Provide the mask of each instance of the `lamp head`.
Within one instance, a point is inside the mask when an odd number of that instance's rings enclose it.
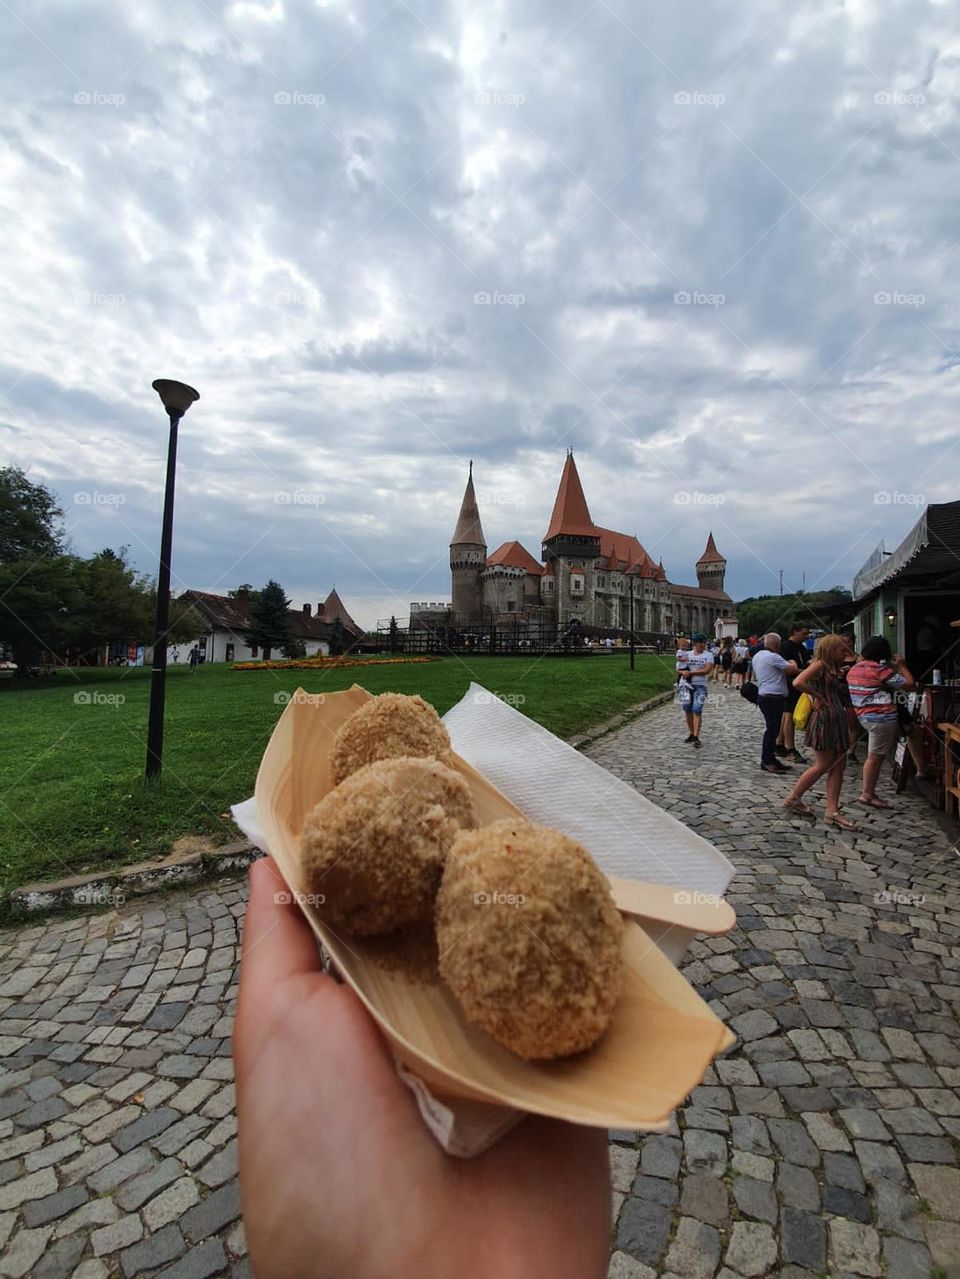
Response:
[[[191,387],[178,381],[163,379],[157,379],[152,384],[153,388],[157,391],[169,416],[178,419],[185,413],[192,403],[199,399],[199,393]]]

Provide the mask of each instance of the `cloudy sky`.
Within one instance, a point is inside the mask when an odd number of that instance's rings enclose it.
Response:
[[[788,586],[846,583],[881,538],[894,547],[927,502],[957,498],[960,43],[953,5],[922,0],[657,4],[623,0],[198,0],[8,0],[2,5],[3,347],[0,357],[0,461],[21,464],[60,493],[76,551],[127,544],[141,569],[156,567],[166,430],[153,378],[181,378],[202,393],[182,424],[175,531],[174,586],[220,590],[277,576],[295,602],[321,599],[334,581],[353,613],[368,625],[419,600],[449,598],[447,547],[471,456],[489,548],[517,535],[537,554],[568,445],[574,446],[594,520],[638,535],[674,581],[688,582],[710,526],[729,561],[728,588],[736,598]]]

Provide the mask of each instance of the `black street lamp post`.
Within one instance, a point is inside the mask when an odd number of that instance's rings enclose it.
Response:
[[[170,425],[159,566],[147,745],[146,776],[148,780],[159,776],[162,766],[166,665],[170,586],[170,568],[178,426],[180,419],[194,401],[199,400],[199,392],[178,381],[159,379],[151,384],[159,394],[169,418]]]

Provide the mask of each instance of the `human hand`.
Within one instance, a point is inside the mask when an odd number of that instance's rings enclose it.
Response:
[[[400,1080],[385,1042],[355,993],[322,972],[316,941],[296,902],[275,900],[288,889],[271,858],[252,865],[234,1041],[243,1217],[252,1265],[257,1279],[601,1279],[606,1273],[609,1242],[610,1197],[606,1132],[529,1116],[493,1148],[468,1162],[446,1155],[424,1125],[411,1092]]]

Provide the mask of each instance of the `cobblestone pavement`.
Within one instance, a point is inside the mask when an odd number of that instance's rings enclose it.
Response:
[[[960,863],[955,842],[920,798],[889,796],[899,807],[889,814],[856,806],[858,768],[847,772],[843,809],[863,827],[857,836],[824,825],[822,782],[811,792],[819,820],[785,817],[780,806],[791,780],[759,771],[761,715],[735,693],[711,686],[699,752],[684,744],[685,728],[677,706],[665,705],[591,748],[591,756],[716,844],[738,868],[729,895],[738,912],[738,927],[727,936],[693,944],[683,971],[738,1035],[739,1043],[711,1070],[665,1135],[612,1134],[611,1159],[615,1192],[615,1246],[609,1274],[617,1279],[745,1277],[886,1276],[892,1279],[956,1279],[960,1274]],[[879,794],[889,795],[886,770]]]
[[[733,694],[708,702],[701,752],[682,745],[681,714],[667,705],[595,745],[589,753],[723,848],[739,870],[732,889],[740,924],[732,935],[692,947],[686,972],[741,1037],[664,1135],[611,1134],[616,1223],[610,1274],[617,1279],[860,1276],[896,1279],[960,1276],[960,1026],[960,859],[923,804],[905,797],[894,815],[864,812],[858,838],[780,815],[786,783],[758,772],[759,715]],[[106,914],[50,921],[0,935],[0,1276],[96,1278],[153,1274],[179,1279],[249,1275],[239,1211],[230,1041],[244,885],[236,880],[210,889],[139,899]]]

